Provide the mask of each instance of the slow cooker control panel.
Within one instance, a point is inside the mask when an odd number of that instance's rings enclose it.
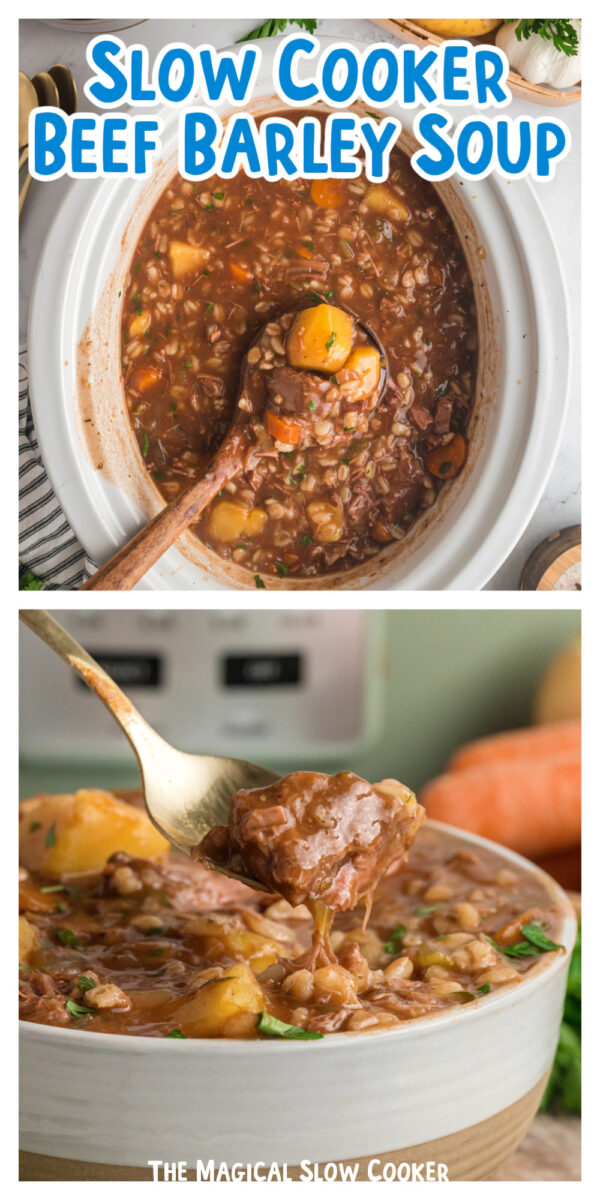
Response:
[[[57,613],[57,617],[116,680],[148,720],[169,741],[185,750],[214,752],[258,759],[290,757],[299,762],[313,754],[336,756],[364,745],[376,722],[382,687],[382,668],[376,648],[379,615],[359,612],[279,611],[268,614],[268,638],[263,615],[243,611],[199,612],[164,611]],[[129,750],[118,728],[86,686],[51,655],[36,658],[33,635],[23,629],[22,716],[22,753],[28,758],[72,759],[73,755],[126,759]],[[46,698],[51,693],[57,702],[48,709]]]

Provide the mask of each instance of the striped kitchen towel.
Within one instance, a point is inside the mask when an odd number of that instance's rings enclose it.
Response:
[[[21,349],[19,356],[19,586],[26,590],[42,590],[77,589],[97,570],[97,566],[86,554],[70,526],[55,496],[40,454],[30,406],[26,349]]]

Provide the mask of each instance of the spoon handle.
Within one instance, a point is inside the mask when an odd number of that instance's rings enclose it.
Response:
[[[21,610],[20,619],[66,662],[95,693],[109,711],[128,739],[141,766],[141,754],[154,742],[162,741],[146,722],[128,698],[103,669],[60,624],[45,609]]]
[[[134,586],[186,528],[193,522],[227,482],[241,471],[244,465],[244,450],[248,444],[248,435],[243,429],[230,432],[204,476],[192,482],[182,493],[169,503],[123,547],[115,554],[79,590],[129,590]]]
[[[19,193],[19,202],[18,211],[19,217],[21,216],[26,199],[32,182],[32,176],[28,173],[25,181]]]

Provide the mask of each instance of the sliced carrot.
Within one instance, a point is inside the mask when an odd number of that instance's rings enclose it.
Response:
[[[543,915],[543,911],[539,908],[531,907],[494,932],[493,937],[494,941],[501,945],[509,945],[520,941],[522,937],[522,927],[533,922],[539,922]]]
[[[581,754],[572,753],[538,760],[517,760],[470,767],[441,775],[426,785],[419,798],[425,806],[429,817],[451,824],[501,843],[523,854],[534,857],[553,853],[579,844],[581,837]]]
[[[287,417],[284,417],[270,410],[266,410],[265,415],[265,426],[266,430],[277,442],[292,446],[296,445],[299,442],[301,433],[301,426]]]
[[[253,273],[248,267],[234,261],[229,261],[229,269],[230,273],[234,279],[240,282],[250,282],[253,278]]]
[[[425,458],[425,465],[428,471],[437,478],[446,479],[455,477],[463,467],[466,460],[467,450],[467,443],[462,434],[456,434],[446,445],[435,449]]]
[[[301,243],[294,246],[296,255],[302,258],[307,260],[311,260],[314,256],[314,251],[312,251],[306,246]]]
[[[385,522],[381,520],[376,521],[369,531],[372,538],[379,543],[386,543],[392,540],[393,536],[389,527]]]
[[[567,721],[554,723],[548,726],[539,726],[506,732],[479,739],[463,746],[451,757],[447,769],[452,772],[460,771],[474,766],[497,765],[518,761],[538,761],[553,757],[580,753],[581,739],[581,724],[579,720],[574,719]]]
[[[130,382],[133,389],[142,393],[157,385],[162,380],[162,373],[158,367],[147,365],[138,367],[133,371]]]
[[[346,191],[342,180],[331,178],[325,178],[312,181],[311,187],[311,199],[319,206],[325,208],[335,209],[339,208],[343,205],[346,198]]]

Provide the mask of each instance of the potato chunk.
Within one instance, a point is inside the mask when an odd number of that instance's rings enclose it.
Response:
[[[352,347],[353,322],[349,314],[332,305],[320,304],[300,312],[292,324],[287,341],[287,357],[290,365],[299,369],[316,370],[333,374],[346,362]]]
[[[226,542],[234,541],[243,536],[251,537],[260,532],[266,521],[266,511],[256,508],[248,510],[233,501],[222,501],[212,509],[210,521],[212,534],[218,540]]]
[[[325,501],[313,501],[307,507],[307,514],[313,527],[315,539],[322,543],[332,543],[338,541],[342,535],[344,523],[343,509],[341,505],[333,505]]]
[[[19,958],[20,962],[27,963],[32,952],[39,944],[39,936],[38,931],[35,926],[28,921],[26,917],[20,915],[19,920]]]
[[[227,969],[223,977],[207,981],[201,985],[195,995],[180,1006],[173,1014],[173,1019],[182,1032],[193,1037],[212,1037],[227,1036],[228,1025],[233,1036],[242,1036],[246,1033],[250,1034],[255,1026],[257,1016],[264,1006],[263,992],[253,973],[247,965],[238,963]]]
[[[129,329],[130,338],[136,338],[141,336],[146,333],[150,326],[151,322],[151,313],[146,310],[135,316],[131,321]]]
[[[340,385],[352,383],[353,389],[347,398],[352,403],[363,401],[376,392],[380,377],[380,357],[375,347],[366,345],[354,348],[338,375]]]
[[[110,793],[99,789],[84,789],[74,794],[48,795],[42,794],[24,801],[20,807],[20,854],[22,863],[28,868],[54,879],[69,875],[101,871],[109,857],[117,851],[148,858],[157,858],[167,851],[168,843],[156,830],[145,813],[118,799]]]
[[[392,220],[404,222],[408,219],[409,211],[398,195],[389,187],[384,184],[378,184],[370,187],[367,191],[365,200],[369,210]]]
[[[169,246],[169,256],[172,272],[175,279],[181,279],[188,275],[201,270],[205,265],[210,254],[205,248],[178,241],[170,241]]]

